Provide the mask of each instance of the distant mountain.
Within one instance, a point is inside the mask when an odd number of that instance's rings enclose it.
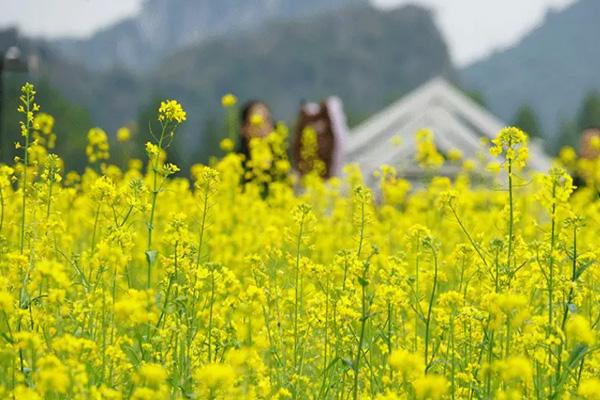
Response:
[[[190,117],[186,139],[182,140],[187,149],[197,147],[204,156],[210,149],[202,148],[208,133],[200,130],[210,125],[205,118],[220,110],[220,97],[229,90],[243,99],[258,97],[271,104],[275,117],[292,122],[301,99],[316,100],[335,93],[343,99],[350,118],[355,121],[367,116],[433,77],[441,75],[453,79],[454,73],[446,45],[429,11],[421,7],[411,6],[385,11],[366,6],[358,6],[301,21],[273,23],[262,29],[241,35],[224,37],[184,49],[164,60],[148,79],[155,84],[154,93],[166,93],[181,100],[188,109]]]
[[[497,53],[464,69],[461,73],[462,82],[470,89],[480,91],[488,107],[505,120],[510,121],[521,105],[528,104],[535,110],[541,122],[543,135],[551,140],[556,137],[561,119],[572,118],[576,112],[587,92],[595,88],[600,90],[600,22],[600,0],[580,0],[576,3],[560,12],[549,12],[541,26],[531,32],[514,47]]]
[[[233,92],[243,101],[252,98],[259,98],[269,103],[277,119],[293,123],[301,99],[317,100],[332,94],[339,95],[345,103],[350,122],[357,122],[433,77],[441,75],[451,79],[456,78],[445,41],[436,27],[431,12],[421,7],[411,6],[385,11],[362,5],[296,19],[282,19],[265,23],[261,28],[215,37],[183,48],[165,58],[149,71],[135,73],[126,68],[115,67],[94,71],[66,57],[46,42],[22,40],[21,46],[28,57],[35,59],[38,67],[31,71],[35,82],[47,81],[67,99],[88,112],[94,124],[104,128],[112,135],[119,126],[137,121],[139,142],[147,140],[148,121],[154,120],[159,99],[172,98],[180,100],[188,112],[188,120],[181,128],[172,153],[177,153],[178,161],[205,161],[217,151],[218,140],[225,135],[220,98],[224,93]],[[90,126],[82,123],[79,131],[70,130],[59,137],[59,142],[80,143]],[[64,123],[57,120],[57,130]],[[77,135],[76,141],[68,135]]]
[[[296,19],[342,8],[349,5],[366,4],[368,0],[171,0],[146,0],[138,15],[121,21],[100,31],[89,38],[81,40],[67,39],[55,41],[54,46],[70,58],[94,70],[101,70],[117,66],[126,67],[135,71],[148,69],[161,59],[182,47],[224,34],[234,33],[253,29],[268,21],[279,19]]]

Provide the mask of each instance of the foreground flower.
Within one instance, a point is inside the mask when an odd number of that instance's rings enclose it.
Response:
[[[525,166],[529,154],[527,144],[528,139],[527,134],[517,127],[507,127],[502,129],[492,141],[493,145],[490,149],[490,155],[497,156],[503,155],[509,163],[509,165],[514,162],[514,165],[521,168]]]
[[[430,400],[436,400],[440,399],[448,392],[449,384],[446,378],[442,376],[434,375],[427,375],[423,377],[418,379],[414,383],[414,387],[417,399]]]
[[[158,117],[159,121],[164,122],[175,122],[179,124],[186,120],[186,113],[181,105],[175,100],[169,100],[161,102],[158,112],[159,116]]]
[[[289,185],[286,131],[279,126],[270,137],[250,142],[250,158],[231,152],[207,165],[198,164],[181,174],[168,150],[177,127],[176,112],[165,103],[161,131],[147,132],[146,161],[130,160],[128,171],[112,165],[92,165],[80,174],[69,170],[56,155],[42,153],[40,144],[32,145],[14,165],[0,165],[0,368],[0,398],[13,399],[371,399],[597,399],[600,392],[598,343],[600,199],[594,186],[575,188],[565,170],[553,169],[535,180],[508,187],[508,193],[497,187],[504,174],[491,181],[435,176],[413,185],[403,179],[402,165],[382,166],[377,176],[364,178],[356,165],[346,166],[344,177],[326,180],[309,173],[300,185]],[[525,138],[517,131],[504,131],[496,142],[509,157],[498,158],[498,167],[514,162]],[[429,174],[437,156],[431,131],[419,134],[424,164]],[[49,119],[37,119],[37,129],[24,117],[25,131],[36,140],[48,137]],[[103,143],[104,135],[94,130],[92,143]],[[473,168],[483,167],[488,160],[478,156]],[[22,105],[26,115],[32,107],[31,98]],[[595,174],[596,160],[585,160]],[[314,131],[306,136],[316,145]]]

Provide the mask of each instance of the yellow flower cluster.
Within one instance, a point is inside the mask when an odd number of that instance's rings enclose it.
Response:
[[[105,131],[100,128],[91,128],[88,133],[88,143],[86,147],[86,154],[90,163],[94,163],[101,160],[106,160],[110,158],[108,137]]]
[[[508,127],[501,130],[498,134],[496,138],[491,141],[493,145],[490,149],[490,153],[494,156],[504,156],[508,163],[507,162],[506,169],[513,165],[518,168],[523,168],[526,164],[528,157],[527,134],[518,128],[514,127]]]
[[[444,161],[444,157],[438,151],[435,145],[433,132],[429,129],[423,129],[417,132],[416,137],[417,142],[415,158],[421,168],[427,169],[428,168],[435,169],[440,167]]]
[[[158,112],[158,120],[164,123],[174,122],[179,124],[186,120],[186,113],[181,105],[175,100],[169,100],[161,102]]]
[[[130,140],[131,136],[131,132],[129,128],[126,127],[122,127],[117,130],[116,135],[118,141],[121,142],[126,142]]]
[[[510,192],[498,191],[494,181],[478,184],[466,167],[455,179],[432,176],[426,184],[411,186],[394,167],[383,166],[371,189],[356,166],[346,166],[343,177],[323,181],[315,171],[302,178],[298,188],[265,172],[280,163],[287,167],[284,129],[256,144],[257,161],[231,153],[209,165],[195,165],[191,171],[192,182],[175,174],[179,169],[168,162],[169,131],[148,144],[146,166],[122,171],[114,165],[67,173],[48,164],[25,164],[25,158],[10,166],[0,166],[0,397],[30,399],[441,399],[598,398],[600,369],[598,338],[600,307],[600,251],[596,242],[600,232],[600,202],[593,184],[574,190],[567,174],[558,168],[526,185],[510,186]],[[497,141],[506,153],[521,135],[504,132]]]
[[[54,126],[55,122],[54,117],[48,114],[40,112],[35,115],[33,123],[34,134],[33,136],[34,140],[45,146],[46,148],[51,149],[55,147],[56,139],[56,135],[53,131]]]
[[[230,93],[223,95],[221,102],[223,107],[229,108],[227,107],[232,107],[237,104],[237,97],[234,95]]]

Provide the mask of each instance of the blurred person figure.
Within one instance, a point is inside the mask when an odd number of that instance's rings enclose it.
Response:
[[[591,128],[583,131],[580,141],[579,145],[580,149],[580,157],[586,159],[591,160],[595,159],[600,156],[600,129],[596,128]]]
[[[591,185],[597,180],[596,161],[600,156],[600,129],[596,128],[588,128],[583,131],[580,137],[578,148],[578,152],[579,160],[570,168],[570,172],[573,178],[573,183],[576,188],[580,188]]]
[[[251,100],[246,102],[242,108],[240,116],[240,148],[239,153],[243,154],[246,160],[250,159],[250,140],[254,138],[264,138],[271,134],[274,130],[274,124],[271,112],[267,104],[260,100]]]
[[[270,109],[264,101],[256,100],[250,100],[242,107],[240,115],[240,143],[239,152],[243,157],[243,175],[241,180],[243,184],[253,182],[261,186],[261,196],[266,197],[269,192],[269,184],[276,182],[285,182],[289,181],[290,164],[287,153],[286,131],[282,130],[279,124],[275,125]]]
[[[293,153],[298,172],[302,175],[315,171],[324,178],[330,178],[341,173],[344,142],[348,134],[347,124],[342,102],[337,96],[331,96],[318,103],[302,103],[299,111],[293,146]]]

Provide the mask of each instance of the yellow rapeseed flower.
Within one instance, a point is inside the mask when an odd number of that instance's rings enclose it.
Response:
[[[14,300],[12,296],[8,292],[4,291],[0,291],[0,311],[2,311],[6,313],[10,313],[13,309],[13,304]]]
[[[600,400],[600,378],[590,378],[582,380],[577,393],[582,399],[589,400]]]
[[[224,151],[229,152],[233,150],[235,145],[234,141],[233,140],[229,138],[224,138],[220,143],[220,148]]]
[[[137,373],[136,377],[138,384],[147,385],[147,386],[156,387],[164,383],[167,377],[166,372],[160,364],[152,363],[143,363],[140,367]]]
[[[228,93],[224,95],[221,100],[222,106],[227,108],[232,107],[237,104],[237,100],[236,96],[230,93]]]
[[[588,346],[593,346],[596,342],[596,332],[592,329],[590,324],[588,320],[581,315],[576,314],[576,315],[571,316],[567,323],[566,331],[568,340],[573,344],[578,343],[584,344]]]
[[[122,127],[117,130],[116,136],[118,141],[121,142],[128,142],[131,137],[131,133],[129,128],[125,127]]]
[[[442,399],[444,395],[448,392],[449,384],[445,377],[437,375],[426,375],[414,381],[413,384],[416,396],[417,399],[430,400],[437,400]]]
[[[228,389],[235,383],[235,373],[232,367],[224,364],[212,363],[213,364],[208,364],[200,368],[196,373],[196,378],[199,384],[208,388],[211,390],[224,389]]]
[[[186,120],[186,113],[181,105],[175,100],[167,100],[161,102],[158,112],[158,117],[159,121],[164,122],[175,122],[179,124]]]
[[[392,369],[400,374],[406,381],[411,381],[424,373],[425,367],[422,356],[402,349],[396,349],[390,355],[388,361]]]

